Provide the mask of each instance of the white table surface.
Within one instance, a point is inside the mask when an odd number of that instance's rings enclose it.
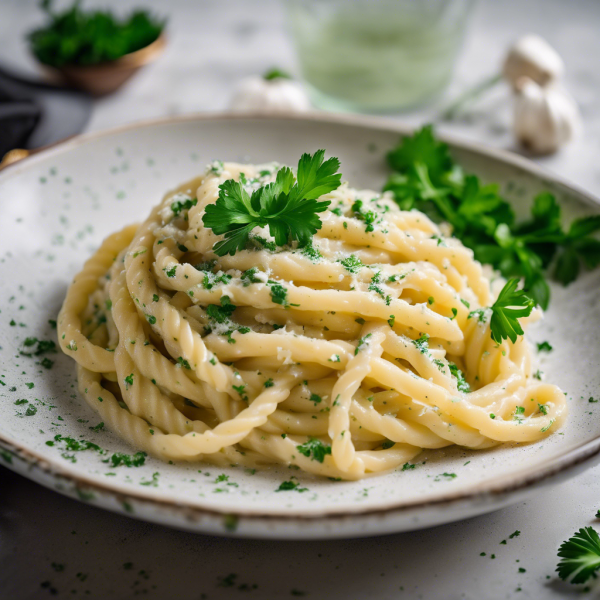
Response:
[[[0,599],[61,597],[122,599],[139,595],[147,598],[214,599],[245,597],[271,599],[303,597],[314,599],[496,599],[511,598],[556,599],[580,596],[579,588],[559,582],[554,575],[557,547],[580,527],[600,524],[593,516],[600,507],[600,467],[594,468],[523,503],[489,515],[423,531],[360,540],[307,542],[279,542],[224,539],[191,534],[131,520],[60,496],[0,467]],[[148,118],[225,109],[234,83],[243,76],[261,73],[273,65],[296,72],[294,51],[286,31],[283,6],[275,0],[146,0],[159,13],[169,15],[170,45],[160,61],[142,72],[116,95],[96,102],[88,132]],[[506,47],[518,35],[532,30],[544,36],[562,54],[567,66],[567,85],[582,107],[584,135],[559,154],[537,161],[600,197],[600,3],[596,0],[482,0],[478,5],[454,79],[446,98],[496,70]],[[500,89],[472,110],[468,119],[440,126],[438,130],[511,150],[510,115],[507,91]],[[0,0],[0,61],[30,73],[36,72],[22,35],[41,20],[34,0]],[[433,119],[438,107],[433,106],[414,113],[393,117],[415,125]],[[128,7],[142,2],[112,0],[110,4]],[[499,543],[517,529],[522,533],[504,545]]]

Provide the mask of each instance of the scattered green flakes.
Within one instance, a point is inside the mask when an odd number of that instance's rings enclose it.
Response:
[[[372,335],[373,334],[369,333],[360,339],[356,348],[355,349],[355,355],[356,355],[367,347],[369,342],[369,337],[370,339]]]
[[[187,360],[180,356],[180,357],[177,358],[177,362],[176,366],[178,366],[184,368],[188,370],[191,370],[190,364]]]
[[[303,444],[295,446],[299,453],[306,457],[310,457],[312,461],[313,459],[323,464],[325,456],[331,454],[331,446],[325,444],[320,440],[316,438],[309,438],[309,440]]]
[[[457,474],[444,472],[444,473],[437,475],[433,480],[437,482],[442,481],[450,481],[456,478],[457,478]]]
[[[289,479],[291,480],[283,481],[275,492],[292,491],[296,491],[302,493],[310,490],[305,487],[300,487],[300,482],[296,478],[292,477]]]
[[[132,372],[131,374],[125,377],[124,379],[125,385],[125,389],[128,390],[130,386],[133,386],[134,380],[134,375]]]
[[[289,306],[287,298],[287,289],[282,285],[278,283],[273,281],[269,281],[271,299],[273,303],[278,304],[285,307]]]
[[[140,451],[132,455],[121,453],[114,453],[107,461],[103,461],[109,463],[111,467],[115,468],[120,466],[133,467],[139,467],[144,465],[147,455],[144,451]],[[103,423],[99,424],[103,426]]]
[[[104,422],[100,422],[95,426],[90,426],[89,429],[97,433],[98,432],[104,429]]]
[[[158,472],[154,472],[150,480],[142,480],[139,485],[150,487],[158,487],[158,480],[160,473]]]
[[[550,352],[554,349],[553,348],[548,341],[544,341],[540,343],[536,343],[538,352]]]
[[[179,216],[186,211],[189,211],[192,207],[197,205],[197,199],[187,198],[183,200],[178,200],[171,203],[171,210],[176,217]]]
[[[27,337],[23,342],[21,350],[18,352],[23,356],[39,356],[46,353],[53,353],[57,351],[55,342],[51,340],[40,340],[35,337]]]
[[[338,261],[349,273],[354,274],[358,273],[359,270],[365,266],[360,259],[352,253],[351,255],[344,259]]]
[[[77,462],[74,453],[90,450],[96,451],[100,454],[104,454],[107,452],[100,448],[97,444],[83,439],[77,440],[71,437],[56,434],[52,440],[46,442],[46,445],[50,446],[61,445],[63,450],[61,456],[65,459],[73,463]]]

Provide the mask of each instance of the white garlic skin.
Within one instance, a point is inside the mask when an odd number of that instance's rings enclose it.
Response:
[[[297,82],[282,78],[267,80],[261,77],[251,77],[241,81],[234,92],[230,105],[231,110],[239,112],[268,112],[305,111],[310,110],[311,106],[307,94]]]
[[[504,61],[502,72],[505,79],[515,88],[520,77],[528,77],[540,86],[547,86],[561,78],[564,72],[564,64],[558,53],[540,36],[533,34],[528,34],[518,39],[511,47]]]
[[[578,107],[572,97],[564,90],[556,86],[542,87],[530,78],[523,77],[517,81],[515,95],[513,130],[516,137],[522,145],[530,151],[537,154],[551,154],[575,137],[581,127],[581,121]]]

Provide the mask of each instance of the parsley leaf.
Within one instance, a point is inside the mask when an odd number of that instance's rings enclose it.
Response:
[[[600,538],[595,530],[591,527],[582,528],[560,546],[558,554],[561,559],[556,570],[560,578],[564,580],[570,578],[570,582],[576,584],[586,582],[600,567]]]
[[[319,150],[313,155],[303,154],[299,161],[296,179],[289,168],[283,167],[277,173],[276,180],[255,190],[250,197],[245,188],[245,178],[240,177],[240,181],[228,180],[219,186],[219,196],[216,203],[207,206],[203,220],[204,225],[218,235],[225,235],[225,239],[216,243],[212,250],[219,256],[232,255],[246,247],[251,232],[254,228],[267,226],[277,245],[282,246],[295,239],[303,246],[309,243],[311,237],[323,226],[317,214],[326,210],[331,202],[327,201],[317,202],[317,198],[338,188],[341,182],[341,174],[336,173],[340,164],[338,158],[331,158],[324,162],[324,150]]]
[[[325,444],[320,440],[315,438],[311,438],[303,444],[296,446],[296,449],[303,455],[319,462],[323,464],[325,456],[331,454],[331,446]]]
[[[523,335],[523,330],[517,318],[529,316],[535,304],[534,300],[527,296],[523,290],[516,290],[518,283],[518,279],[511,279],[506,283],[492,307],[492,315],[490,324],[491,330],[491,337],[496,343],[500,343],[505,339],[509,339],[515,344],[518,335]]]

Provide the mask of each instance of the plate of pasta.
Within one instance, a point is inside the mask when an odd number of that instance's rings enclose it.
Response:
[[[48,487],[96,506],[139,518],[206,533],[275,538],[353,537],[421,528],[489,512],[512,503],[593,463],[600,452],[600,371],[596,368],[600,347],[598,284],[600,208],[593,198],[515,155],[436,138],[428,126],[415,133],[379,119],[312,115],[280,117],[211,115],[151,122],[69,140],[6,168],[0,175],[0,214],[4,225],[0,269],[3,302],[0,315],[0,463]]]

